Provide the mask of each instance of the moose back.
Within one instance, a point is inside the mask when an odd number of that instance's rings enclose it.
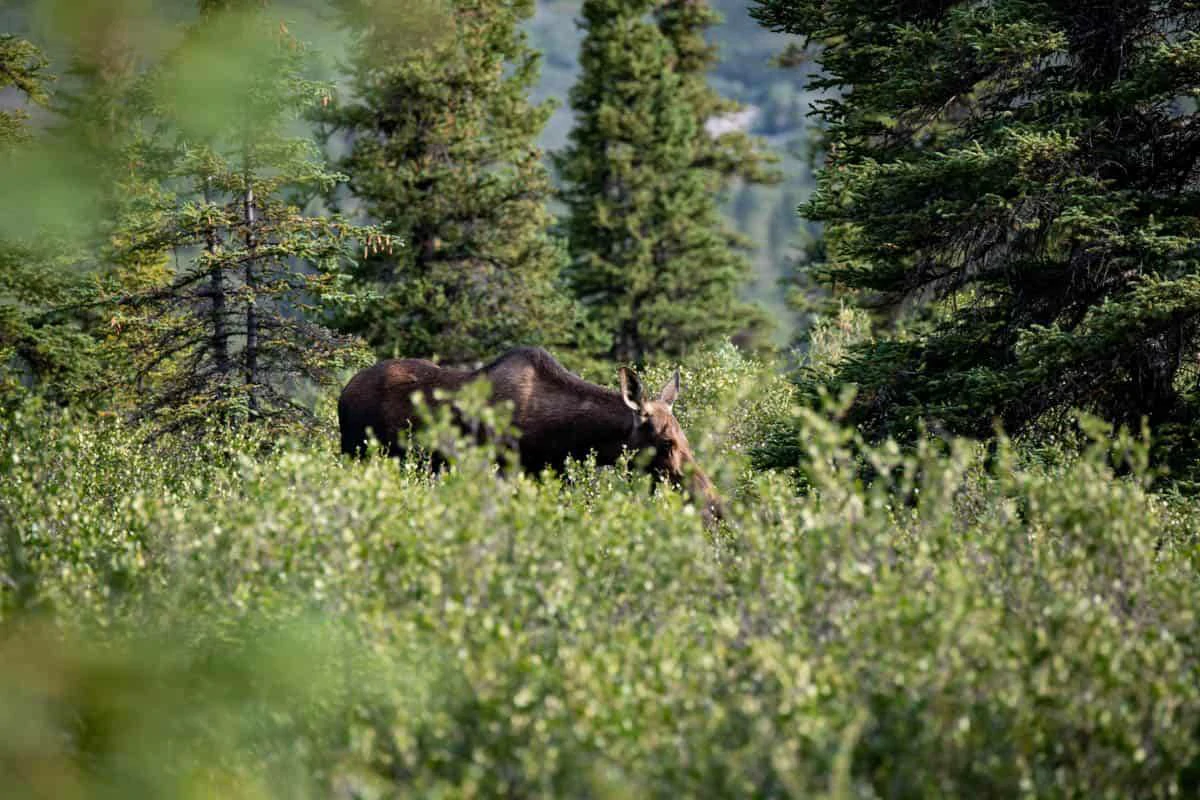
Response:
[[[548,466],[560,470],[569,458],[581,459],[594,452],[598,465],[613,465],[624,450],[650,451],[647,469],[689,492],[707,521],[722,517],[721,502],[705,473],[696,465],[688,441],[672,411],[680,387],[678,370],[656,397],[647,395],[636,373],[624,367],[619,370],[620,392],[586,382],[565,369],[547,352],[538,348],[515,348],[478,370],[452,370],[422,359],[389,359],[357,373],[341,392],[338,409],[342,453],[362,455],[372,434],[390,454],[401,454],[403,438],[421,422],[411,398],[419,392],[427,403],[435,403],[435,389],[451,392],[478,378],[486,378],[492,386],[491,402],[512,402],[520,463],[527,472],[536,473]]]

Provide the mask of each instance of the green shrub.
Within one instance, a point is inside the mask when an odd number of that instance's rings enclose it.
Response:
[[[1,518],[17,527],[38,602],[19,612],[6,588],[0,652],[41,653],[16,637],[42,619],[55,646],[30,663],[0,657],[0,707],[21,725],[0,723],[0,783],[46,794],[38,775],[70,776],[70,796],[217,793],[230,796],[506,796],[1169,797],[1195,793],[1200,772],[1200,640],[1197,636],[1196,509],[1190,500],[1150,493],[1145,441],[1084,426],[1090,442],[1078,458],[1030,462],[1004,442],[991,450],[966,442],[858,448],[852,433],[807,410],[797,424],[810,490],[798,495],[789,476],[746,472],[744,456],[771,415],[788,413],[791,397],[725,352],[686,372],[680,413],[703,459],[732,497],[732,524],[710,533],[679,493],[651,490],[644,475],[577,464],[566,478],[498,477],[492,452],[464,447],[450,470],[432,477],[416,463],[342,461],[329,441],[282,442],[268,452],[228,434],[188,450],[141,443],[119,424],[44,415],[7,420]],[[30,691],[30,668],[50,683]],[[863,459],[878,479],[863,483]]]

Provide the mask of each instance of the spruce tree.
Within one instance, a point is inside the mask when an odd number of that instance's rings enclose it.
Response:
[[[362,261],[354,277],[377,296],[340,319],[343,330],[363,335],[381,356],[436,356],[456,363],[485,358],[512,344],[558,344],[569,338],[572,308],[558,282],[566,254],[549,232],[551,217],[546,206],[552,188],[535,142],[552,109],[531,104],[527,96],[538,75],[539,58],[528,46],[520,26],[533,12],[532,0],[455,0],[447,5],[446,31],[432,33],[414,45],[409,36],[410,19],[380,2],[353,0],[350,20],[355,36],[350,65],[352,98],[330,106],[320,115],[329,138],[344,137],[350,149],[337,166],[350,176],[349,190],[370,219],[411,245]]]
[[[608,357],[642,363],[650,353],[677,357],[692,348],[734,333],[751,318],[750,310],[736,295],[749,266],[717,212],[717,195],[726,177],[758,163],[725,142],[714,142],[704,128],[708,117],[724,108],[702,83],[704,68],[712,56],[702,41],[702,30],[712,19],[705,7],[672,6],[661,11],[657,25],[652,15],[656,7],[648,0],[584,0],[581,20],[586,32],[580,55],[581,75],[570,96],[577,120],[567,150],[557,159],[568,215],[565,223],[572,260],[567,276],[593,323],[609,337]]]
[[[352,340],[322,326],[322,304],[345,299],[343,267],[357,255],[396,247],[396,243],[373,229],[352,226],[336,216],[306,217],[292,195],[298,189],[328,191],[341,177],[327,171],[315,142],[294,136],[293,127],[307,109],[328,101],[330,87],[304,78],[306,49],[255,3],[202,3],[203,15],[176,52],[148,76],[139,95],[147,101],[146,116],[155,120],[154,135],[141,138],[129,151],[129,161],[171,179],[155,189],[135,191],[120,226],[127,253],[173,249],[181,264],[168,282],[125,295],[112,319],[113,344],[131,363],[140,416],[153,416],[160,430],[210,426],[214,420],[258,420],[281,426],[311,418],[296,398],[308,383],[327,383],[363,356]]]
[[[163,281],[170,273],[169,253],[162,249],[127,248],[120,226],[124,208],[137,203],[139,192],[151,192],[164,174],[165,165],[146,160],[155,153],[147,149],[143,129],[154,121],[138,118],[148,111],[136,97],[144,60],[153,43],[123,39],[117,32],[131,22],[126,20],[111,25],[118,30],[93,33],[89,47],[73,51],[63,81],[51,104],[56,118],[47,133],[61,151],[71,150],[87,169],[78,176],[78,183],[89,190],[94,202],[89,215],[86,246],[95,275],[110,285],[132,289]],[[136,163],[131,169],[130,154],[135,154]],[[134,10],[128,7],[120,10],[129,15]],[[93,21],[85,15],[80,25]],[[87,319],[84,323],[90,325],[97,320]]]
[[[717,46],[710,41],[710,30],[722,21],[722,15],[702,0],[661,0],[655,8],[655,16],[659,29],[670,43],[675,54],[674,69],[681,77],[681,89],[687,96],[699,119],[703,122],[744,111],[742,104],[723,96],[710,85],[707,75],[716,67],[719,55]],[[730,130],[721,134],[701,138],[697,143],[694,167],[713,170],[727,178],[737,178],[751,183],[770,184],[779,182],[780,176],[772,166],[778,161],[777,156],[760,148],[760,143],[744,131]]]
[[[99,346],[109,329],[101,298],[115,286],[143,286],[168,274],[166,252],[143,248],[126,257],[117,222],[120,210],[145,183],[132,180],[126,154],[140,123],[131,95],[139,58],[154,48],[153,34],[133,35],[131,31],[157,30],[151,22],[140,18],[135,26],[130,18],[138,9],[120,4],[100,10],[73,2],[60,7],[42,32],[52,50],[61,53],[67,68],[52,94],[40,90],[39,81],[24,82],[34,93],[34,101],[44,108],[35,136],[26,132],[0,173],[0,234],[4,264],[0,280],[2,341],[7,355],[0,358],[5,393],[14,398],[18,383],[58,401],[104,406],[112,399],[95,390],[110,378],[102,373],[125,366],[105,360]],[[22,70],[6,56],[0,75],[19,82]],[[7,36],[4,51],[29,53],[30,44],[13,51],[14,38]],[[35,56],[38,74],[44,72],[45,61]]]
[[[855,420],[877,434],[911,432],[920,420],[934,421],[954,431],[986,436],[997,418],[1011,431],[1054,422],[1074,406],[1131,424],[1146,414],[1163,437],[1195,437],[1200,349],[1200,119],[1195,98],[1200,58],[1200,6],[1189,0],[1095,4],[1049,0],[1002,0],[998,2],[830,3],[819,0],[761,0],[756,12],[765,25],[805,37],[816,45],[823,71],[815,88],[836,90],[820,107],[830,146],[818,192],[804,213],[829,225],[824,280],[858,291],[861,300],[902,320],[848,360],[835,379],[860,385]]]
[[[60,226],[40,225],[33,228],[21,210],[30,204],[30,191],[41,190],[22,179],[27,173],[23,169],[33,158],[44,162],[46,154],[37,150],[38,142],[29,127],[29,114],[24,104],[0,108],[0,405],[12,404],[32,388],[55,400],[75,398],[84,380],[95,345],[73,315],[56,311],[60,306],[81,301],[90,290],[69,267],[81,257],[78,249]],[[40,50],[27,41],[8,34],[0,35],[0,92],[11,88],[26,104],[44,108],[50,104],[48,62]]]

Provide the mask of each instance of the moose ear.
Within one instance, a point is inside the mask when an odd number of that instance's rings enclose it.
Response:
[[[643,391],[640,380],[634,372],[626,367],[620,367],[619,376],[622,398],[627,406],[634,411],[642,411]]]
[[[680,374],[678,369],[676,369],[671,379],[669,379],[662,389],[659,396],[659,401],[665,404],[669,407],[672,407],[677,398],[680,388]]]

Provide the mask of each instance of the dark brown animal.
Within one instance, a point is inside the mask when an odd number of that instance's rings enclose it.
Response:
[[[613,465],[625,450],[648,453],[648,471],[688,490],[707,521],[723,517],[722,505],[709,479],[695,462],[687,440],[671,409],[680,389],[678,370],[656,398],[647,396],[637,375],[623,366],[619,371],[620,393],[587,382],[567,371],[547,352],[538,348],[521,348],[510,351],[476,371],[444,369],[429,361],[416,359],[387,359],[355,375],[340,394],[338,409],[342,453],[363,455],[371,433],[391,455],[403,453],[402,438],[420,423],[412,398],[418,392],[431,404],[437,389],[453,391],[476,379],[485,378],[491,383],[491,403],[510,401],[514,407],[513,422],[519,433],[517,448],[522,468],[533,475],[548,467],[561,470],[569,458],[582,459],[593,452],[599,465]]]

